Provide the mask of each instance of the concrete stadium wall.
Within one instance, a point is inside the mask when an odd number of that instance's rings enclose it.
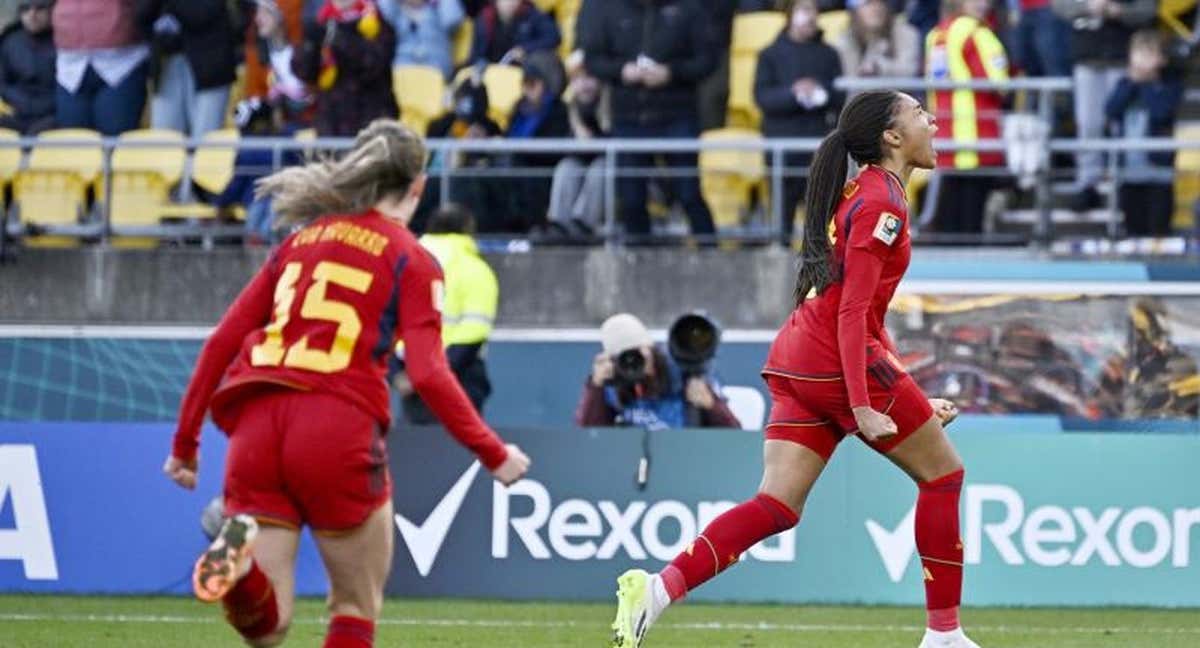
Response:
[[[701,307],[709,309],[729,328],[774,328],[790,308],[791,258],[781,250],[737,253],[673,250],[607,252],[601,249],[563,249],[524,254],[488,255],[502,287],[499,323],[506,327],[593,326],[615,311],[628,310],[640,314],[650,325],[665,326],[684,310]],[[95,248],[74,250],[24,250],[16,263],[0,266],[0,321],[12,323],[213,324],[266,257],[266,251],[244,249],[133,251]]]
[[[794,256],[776,247],[731,251],[665,248],[628,250],[565,248],[486,256],[498,275],[501,287],[500,327],[516,328],[597,326],[608,315],[625,310],[638,314],[652,327],[667,327],[682,311],[705,308],[729,329],[775,329],[791,309]],[[266,257],[267,250],[234,248],[205,251],[197,249],[130,250],[84,248],[69,250],[21,250],[15,263],[0,265],[0,323],[183,324],[213,324]],[[1053,260],[1024,249],[918,249],[906,280],[939,280],[970,289],[992,281],[1054,283],[1072,291],[1077,282],[1120,288],[1152,281],[1165,283],[1186,282],[1194,288],[1200,280],[1200,262],[1187,258],[1157,263]]]

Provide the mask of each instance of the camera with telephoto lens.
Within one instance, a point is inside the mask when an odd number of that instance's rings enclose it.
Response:
[[[710,363],[715,356],[721,337],[720,326],[702,311],[693,311],[678,318],[671,326],[668,332],[668,350],[672,358],[679,367],[685,377],[702,376],[708,373]]]
[[[668,330],[667,351],[685,378],[706,375],[719,345],[721,334],[719,326],[703,312],[695,311],[679,317]],[[614,356],[614,381],[618,386],[629,388],[646,381],[647,361],[640,348],[630,348]]]

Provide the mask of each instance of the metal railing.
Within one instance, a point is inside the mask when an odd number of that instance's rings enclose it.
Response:
[[[786,154],[814,152],[821,140],[813,138],[782,138],[735,140],[633,139],[496,139],[427,140],[429,151],[447,160],[458,154],[574,154],[603,156],[605,172],[604,239],[611,245],[619,241],[617,179],[624,177],[662,176],[663,171],[624,167],[619,164],[621,154],[697,153],[712,150],[753,151],[770,161],[767,170],[770,193],[770,230],[783,222],[782,199],[786,178],[807,173],[805,169],[789,169],[785,164]],[[1034,239],[1045,243],[1054,232],[1050,211],[1052,172],[1049,161],[1053,153],[1197,150],[1200,141],[1165,138],[1079,140],[1058,138],[1047,141],[1037,176],[1035,203],[1040,214],[1034,226]],[[1008,92],[1035,92],[1040,97],[1037,106],[1041,119],[1053,120],[1052,95],[1072,89],[1070,78],[1016,79],[1006,82],[973,81],[964,83],[894,78],[854,79],[838,79],[836,87],[852,92],[873,89],[966,89]],[[188,149],[235,146],[240,149],[271,150],[271,170],[280,168],[289,152],[339,151],[352,146],[352,138],[320,138],[309,140],[275,137],[242,139],[237,145],[193,139],[182,142]],[[111,207],[112,154],[117,147],[180,147],[180,141],[121,141],[114,137],[100,140],[103,163],[101,185],[104,198],[100,203],[101,238],[113,233]],[[431,179],[439,183],[442,202],[449,198],[452,180],[457,177],[502,177],[546,175],[553,169],[455,169],[444,163]],[[972,142],[937,141],[939,151],[1004,151],[1009,143],[1002,139],[989,139]],[[95,146],[95,141],[39,141],[32,137],[0,142],[0,147],[68,147]],[[1118,156],[1110,155],[1109,172],[1119,181]],[[998,167],[974,172],[1008,176],[1007,168]],[[954,169],[941,169],[939,173],[955,173]],[[684,172],[698,175],[703,169]]]

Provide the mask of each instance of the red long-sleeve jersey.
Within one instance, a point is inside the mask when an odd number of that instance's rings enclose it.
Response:
[[[442,271],[434,259],[404,226],[373,211],[359,215],[323,217],[287,238],[235,300],[204,346],[182,402],[172,454],[183,461],[194,460],[205,413],[211,410],[215,424],[229,432],[238,403],[256,390],[271,386],[334,394],[363,409],[387,427],[391,420],[385,373],[389,355],[400,338],[405,342],[407,371],[414,387],[454,437],[477,454],[486,467],[493,470],[508,457],[504,444],[478,415],[448,366],[441,340]]]
[[[851,407],[868,406],[867,366],[890,353],[898,367],[897,352],[883,325],[887,307],[910,262],[911,246],[904,188],[896,176],[878,166],[869,166],[844,187],[843,196],[832,220],[833,262],[839,278],[819,295],[809,298],[793,312],[778,334],[769,354],[766,369],[816,380],[844,380]]]

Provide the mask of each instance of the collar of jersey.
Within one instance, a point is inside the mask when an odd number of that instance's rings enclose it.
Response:
[[[876,169],[884,174],[890,181],[894,182],[901,193],[901,195],[906,195],[906,190],[904,185],[896,174],[881,166],[874,164],[869,164],[868,168]]]

